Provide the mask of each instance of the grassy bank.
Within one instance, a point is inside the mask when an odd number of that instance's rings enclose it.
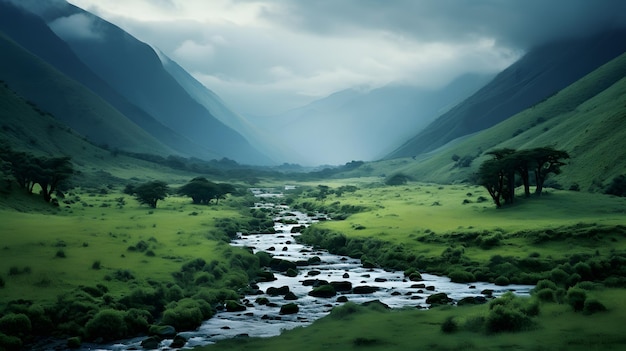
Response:
[[[281,350],[360,349],[377,350],[400,349],[457,350],[621,350],[626,344],[620,325],[626,313],[626,305],[623,300],[626,239],[626,199],[595,194],[550,190],[540,198],[519,199],[514,206],[496,210],[483,188],[463,185],[445,186],[426,184],[412,184],[396,187],[360,184],[356,191],[335,192],[343,183],[327,189],[313,185],[291,200],[293,206],[304,210],[321,209],[343,219],[319,223],[306,230],[300,239],[335,252],[361,258],[365,264],[401,269],[449,274],[458,281],[490,280],[502,285],[515,281],[540,284],[531,298],[513,298],[513,304],[498,298],[485,305],[435,307],[427,311],[417,310],[390,311],[379,307],[366,307],[347,304],[334,310],[331,314],[307,327],[284,332],[281,336],[267,339],[249,338],[223,341],[201,350]]]
[[[152,324],[164,323],[175,326],[178,331],[194,329],[227,299],[239,300],[237,289],[245,288],[259,268],[259,259],[248,251],[230,246],[229,239],[236,231],[266,225],[262,219],[253,218],[247,209],[251,199],[244,196],[230,198],[209,206],[193,205],[189,198],[171,197],[159,202],[157,209],[150,209],[116,189],[89,191],[76,189],[68,193],[58,209],[45,204],[35,195],[12,194],[10,207],[5,202],[0,209],[0,231],[2,235],[2,259],[0,263],[0,333],[0,345],[11,350],[23,343],[30,343],[43,336],[68,337],[104,341],[147,333]],[[18,315],[29,320],[19,332],[11,326],[20,325]]]

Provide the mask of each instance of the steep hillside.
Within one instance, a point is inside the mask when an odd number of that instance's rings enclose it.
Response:
[[[492,77],[484,75],[467,75],[461,77],[442,88],[431,90],[408,85],[394,84],[375,89],[349,89],[338,92],[303,107],[288,111],[280,115],[256,119],[257,128],[266,130],[268,135],[279,131],[285,136],[280,139],[291,146],[284,151],[292,153],[281,155],[291,162],[304,162],[310,164],[319,164],[325,161],[340,164],[353,160],[373,160],[381,157],[397,147],[402,142],[419,131],[436,117],[464,99],[484,85]]]
[[[402,172],[418,180],[449,183],[469,180],[486,157],[482,153],[490,149],[506,147],[520,149],[549,145],[567,151],[571,157],[562,174],[552,179],[566,190],[576,184],[584,191],[598,191],[604,189],[612,179],[621,174],[626,174],[626,54],[622,54],[548,99],[486,130],[456,141],[430,153],[415,158],[395,159],[372,164],[366,169],[357,170],[361,175],[370,174],[380,175]],[[474,159],[469,167],[460,167],[453,159],[453,155]]]
[[[450,141],[490,127],[527,108],[545,99],[579,79],[596,68],[626,51],[626,31],[620,30],[601,34],[590,38],[552,43],[532,50],[521,59],[501,73],[491,82],[466,100],[438,118],[431,124],[399,148],[387,156],[387,158],[406,157],[417,155],[434,150]]]
[[[129,119],[162,143],[181,154],[200,156],[206,158],[215,158],[219,156],[197,145],[177,134],[157,121],[152,117],[120,95],[91,70],[78,58],[64,41],[55,35],[41,18],[17,7],[11,3],[0,1],[0,30],[21,46],[53,66],[58,70],[72,79],[83,84],[109,103]],[[93,129],[86,134],[93,136],[105,131],[93,125]],[[81,129],[70,120],[66,120],[70,127]],[[110,147],[121,147],[110,142]]]
[[[75,130],[96,144],[113,146],[123,150],[144,153],[175,154],[175,151],[168,148],[141,129],[100,97],[79,83],[69,78],[31,53],[25,50],[0,32],[0,78],[21,95],[25,96],[43,110],[51,113],[61,122],[67,125],[71,125]]]
[[[258,164],[269,163],[268,158],[256,150],[239,134],[219,121],[205,108],[192,98],[164,68],[156,53],[149,45],[139,41],[116,26],[67,3],[47,2],[53,6],[39,13],[57,35],[67,42],[80,59],[106,82],[129,101],[143,110],[167,127],[195,143],[217,154],[245,163]],[[84,24],[79,28],[73,27],[76,23]]]

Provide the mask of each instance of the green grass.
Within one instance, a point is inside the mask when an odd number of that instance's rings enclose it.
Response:
[[[226,261],[225,255],[229,248],[228,244],[210,236],[217,218],[240,218],[240,213],[226,203],[219,206],[194,206],[188,198],[170,197],[158,203],[158,208],[153,210],[139,204],[131,197],[118,193],[112,193],[104,195],[73,192],[66,199],[78,201],[54,213],[19,212],[9,209],[0,209],[0,230],[2,237],[0,275],[4,277],[6,284],[2,291],[0,303],[21,299],[48,302],[54,301],[58,295],[81,285],[93,285],[100,283],[107,285],[114,296],[121,296],[128,293],[133,286],[116,280],[106,281],[105,276],[110,276],[118,270],[130,270],[136,278],[136,284],[150,280],[173,283],[172,273],[179,271],[183,263],[194,258],[202,258],[209,262],[213,260]],[[128,247],[136,245],[140,241],[147,243],[154,256],[138,251],[129,251]],[[15,275],[7,274],[12,267],[22,268],[29,267],[30,273]],[[117,207],[119,197],[124,197],[126,204],[122,209]],[[66,258],[60,258],[55,255],[61,249],[65,254]],[[95,270],[91,267],[98,260],[101,269]],[[33,196],[38,203],[38,196]],[[22,199],[27,204],[29,199]]]
[[[487,334],[482,331],[470,331],[466,325],[477,318],[488,314],[488,306],[439,307],[426,311],[415,310],[383,311],[358,306],[347,316],[342,307],[308,327],[286,331],[280,337],[226,340],[197,350],[270,350],[274,351],[287,350],[399,350],[524,350],[621,350],[626,343],[626,339],[623,335],[622,322],[626,309],[622,296],[626,291],[622,289],[608,289],[600,291],[593,291],[593,296],[607,304],[609,311],[588,316],[575,312],[567,305],[551,303],[540,305],[540,316],[533,319],[535,324],[530,330],[519,332],[505,332],[494,334]],[[450,317],[461,326],[457,332],[444,334],[441,330],[441,324]]]

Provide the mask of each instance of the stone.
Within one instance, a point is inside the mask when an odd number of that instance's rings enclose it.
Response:
[[[175,336],[171,344],[170,343],[170,348],[180,348],[184,347],[187,342],[187,339],[179,334]]]
[[[278,288],[274,287],[269,287],[266,291],[267,294],[271,296],[283,296],[287,294],[290,290],[288,286],[285,285]]]
[[[285,300],[297,300],[298,298],[293,292],[289,291],[284,297]]]
[[[384,309],[391,309],[391,307],[377,299],[375,300],[367,301],[363,303],[362,302],[362,306],[369,307],[380,307]]]
[[[352,283],[349,281],[334,281],[329,283],[332,285],[336,292],[337,291],[348,291],[352,290]]]
[[[288,314],[295,314],[299,312],[299,307],[297,304],[293,303],[289,303],[282,306],[281,306],[279,314],[283,315]]]
[[[169,325],[154,325],[150,327],[149,331],[150,335],[155,336],[157,336],[162,339],[169,338],[170,338],[176,335],[176,331],[174,327]]]
[[[141,344],[142,348],[146,349],[147,350],[151,350],[158,349],[160,345],[160,338],[159,338],[155,336],[150,336],[142,341]]]
[[[314,288],[308,295],[315,297],[328,298],[332,297],[336,295],[336,291],[334,287],[332,285],[328,284],[324,285]]]
[[[451,300],[446,293],[436,293],[431,295],[426,299],[426,303],[433,305],[444,305],[449,303],[452,302],[452,298]]]
[[[348,302],[348,298],[344,295],[342,295],[337,298],[336,302],[341,303],[343,303]]]
[[[380,289],[379,287],[363,285],[364,286],[357,286],[353,288],[353,293],[356,294],[370,294],[375,292],[379,290]]]

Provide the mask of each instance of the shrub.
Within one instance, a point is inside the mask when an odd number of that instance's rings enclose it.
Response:
[[[27,335],[31,332],[32,328],[31,322],[27,315],[20,313],[9,313],[0,318],[0,332],[10,336],[14,336],[21,337]]]
[[[535,294],[539,300],[547,302],[555,302],[555,290],[549,288],[545,288],[535,292]]]
[[[64,250],[60,249],[56,252],[55,257],[60,258],[66,258],[66,254],[65,254]]]
[[[485,325],[488,332],[495,333],[507,331],[511,332],[520,331],[528,327],[531,323],[530,318],[518,310],[506,306],[496,305],[489,313],[485,321]]]
[[[101,269],[101,262],[98,260],[97,260],[93,262],[91,268],[95,270],[97,270]]]
[[[449,273],[449,275],[448,275],[452,282],[459,283],[463,283],[472,282],[476,281],[475,277],[471,272],[467,272],[467,271],[457,269]]]
[[[453,316],[450,316],[446,318],[446,320],[442,323],[441,328],[442,332],[443,332],[447,334],[456,332],[458,329],[458,325],[454,320]]]
[[[579,288],[570,288],[567,292],[567,301],[570,306],[575,310],[573,311],[579,311],[583,310],[586,298],[586,292],[583,290]]]
[[[167,308],[163,314],[162,323],[164,324],[173,326],[177,330],[193,330],[201,325],[202,321],[211,317],[212,311],[208,303],[202,300],[197,300],[186,298],[167,306]]]
[[[22,349],[22,341],[18,337],[6,335],[0,332],[0,350],[13,351],[18,351]]]
[[[602,303],[597,300],[593,299],[588,299],[584,301],[583,313],[587,315],[594,314],[594,313],[606,311],[607,309]]]
[[[509,280],[507,277],[500,275],[502,276],[498,276],[495,280],[494,283],[499,286],[505,286],[510,284]]]
[[[126,324],[128,333],[130,335],[134,335],[147,332],[151,323],[153,319],[152,315],[148,311],[140,309],[134,308],[129,309],[124,316],[124,320]]]
[[[608,194],[618,196],[626,196],[626,175],[619,175],[613,179],[611,184],[606,188],[605,193]]]
[[[127,329],[124,317],[124,313],[121,311],[109,309],[105,309],[100,311],[91,319],[85,324],[87,336],[93,340],[99,338],[101,338],[106,341],[116,340],[127,336]]]
[[[81,341],[80,337],[70,337],[69,339],[68,337],[66,344],[68,349],[77,349],[81,347]]]

